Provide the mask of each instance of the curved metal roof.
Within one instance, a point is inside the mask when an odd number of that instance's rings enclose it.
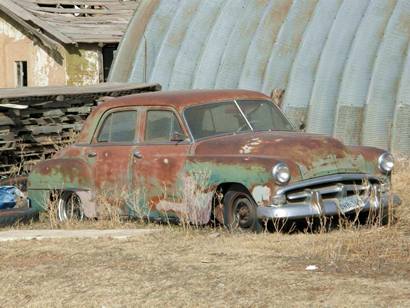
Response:
[[[307,131],[332,135],[341,138],[347,143],[370,145],[410,154],[410,56],[408,52],[410,40],[410,1],[405,0],[221,0],[156,0],[142,2],[135,14],[123,39],[111,72],[111,81],[158,82],[164,89],[217,88],[240,88],[260,91],[270,95],[273,89],[284,89],[283,106],[289,117],[296,122],[302,119],[307,123]]]

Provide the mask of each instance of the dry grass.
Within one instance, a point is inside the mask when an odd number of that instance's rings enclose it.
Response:
[[[112,240],[58,240],[2,243],[0,275],[2,306],[30,305],[35,307],[56,306],[169,306],[298,306],[315,305],[340,306],[363,305],[390,306],[409,305],[410,294],[409,239],[397,238],[398,234],[385,229],[353,232],[333,232],[326,234],[293,235],[273,234],[230,234],[222,231],[200,230],[186,232],[179,228],[165,228],[161,233],[124,241]],[[319,266],[316,272],[305,271],[306,266],[313,264]]]
[[[254,234],[233,234],[220,229],[149,225],[163,230],[158,233],[128,240],[57,240],[1,243],[0,254],[0,306],[30,306],[35,307],[58,306],[94,307],[151,306],[284,306],[378,306],[383,307],[410,306],[410,160],[401,159],[395,175],[393,186],[403,199],[403,204],[398,211],[398,222],[392,226],[376,227],[350,227],[323,233],[297,234],[270,233]],[[102,222],[88,222],[84,224],[71,224],[70,228],[96,228],[113,227]],[[146,227],[146,223],[118,222],[118,227]],[[317,265],[317,271],[308,271],[304,268],[309,265]],[[50,228],[46,219],[40,226]],[[40,227],[36,224],[30,227]]]

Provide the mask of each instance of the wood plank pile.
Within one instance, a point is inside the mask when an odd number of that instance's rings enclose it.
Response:
[[[105,97],[113,97],[136,93],[160,90],[160,86],[155,84],[148,85],[134,84],[117,84],[111,85],[103,84],[98,86],[84,87],[59,87],[12,89],[0,89],[0,179],[29,173],[31,169],[37,162],[51,157],[55,152],[73,141],[76,135],[81,129],[84,121],[95,105]]]

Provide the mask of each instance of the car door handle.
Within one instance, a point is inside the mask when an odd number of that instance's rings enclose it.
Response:
[[[138,159],[144,158],[143,157],[140,151],[134,151],[133,154],[134,157]]]
[[[97,153],[95,152],[88,152],[87,155],[89,158],[96,157],[97,155]]]

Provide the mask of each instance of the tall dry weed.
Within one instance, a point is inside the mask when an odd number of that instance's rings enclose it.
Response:
[[[393,191],[399,195],[402,200],[402,204],[397,210],[398,224],[401,228],[405,229],[410,233],[410,157],[400,156],[396,158],[396,165],[395,170],[393,174],[392,181]]]

